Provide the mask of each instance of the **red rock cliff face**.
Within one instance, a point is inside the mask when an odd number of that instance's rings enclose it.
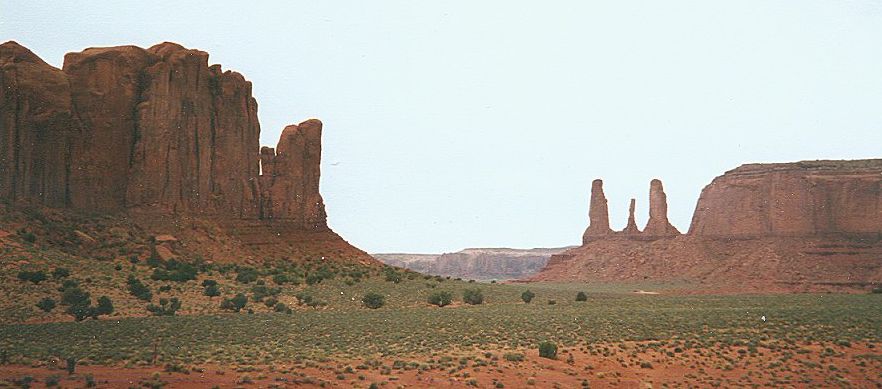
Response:
[[[324,207],[319,190],[321,143],[321,122],[314,120],[286,128],[276,150],[259,151],[259,127],[256,102],[251,93],[251,83],[238,73],[221,70],[220,64],[209,66],[207,53],[167,42],[145,49],[133,46],[94,48],[66,55],[62,71],[49,65],[21,45],[7,41],[0,48],[0,199],[87,210],[114,211],[130,210],[170,212],[182,215],[204,215],[230,219],[281,220],[293,228],[315,231],[327,230]],[[265,176],[260,175],[261,155],[264,160]]]
[[[261,196],[260,218],[270,220],[280,219],[293,220],[313,230],[327,229],[324,205],[318,190],[320,170],[322,122],[312,119],[299,124],[286,127],[276,149],[265,147],[261,149],[261,161],[263,172],[260,182],[262,191]]]
[[[71,144],[72,136],[81,130],[72,110],[68,77],[62,71],[47,64],[29,50],[13,42],[0,45],[0,198],[16,201],[31,199],[52,206],[64,206],[68,201],[68,185],[70,172]]]
[[[829,235],[882,235],[882,160],[859,160],[855,161],[810,161],[793,163],[744,165],[717,178],[703,190],[695,210],[689,234],[697,236],[722,237],[812,236]]]

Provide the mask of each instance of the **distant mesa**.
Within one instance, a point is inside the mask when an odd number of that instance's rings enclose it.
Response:
[[[388,265],[405,268],[431,275],[480,280],[505,280],[526,278],[535,274],[541,270],[552,255],[560,253],[573,247],[557,248],[514,249],[506,248],[471,248],[452,253],[439,254],[371,254],[377,259]]]
[[[583,246],[551,256],[544,269],[530,280],[627,281],[665,281],[698,283],[708,290],[771,291],[864,290],[873,285],[882,284],[882,159],[848,161],[808,161],[789,163],[743,165],[716,178],[701,192],[688,234],[682,234],[668,221],[666,197],[661,180],[652,180],[650,187],[649,221],[641,232],[634,221],[635,200],[631,199],[628,224],[622,232],[610,232],[607,208],[601,180],[592,183],[588,228],[583,236]]]
[[[0,201],[110,214],[159,215],[210,220],[248,246],[265,251],[289,251],[291,242],[324,242],[315,247],[320,253],[322,244],[363,260],[372,261],[368,255],[343,242],[327,225],[324,204],[319,191],[322,123],[314,119],[286,127],[276,148],[260,148],[256,101],[252,95],[252,84],[239,74],[208,63],[208,53],[167,42],[145,49],[134,46],[91,48],[65,56],[62,70],[50,66],[25,47],[10,41],[0,46]],[[276,243],[258,237],[262,232],[280,237]],[[155,226],[159,233],[167,233],[160,222]]]

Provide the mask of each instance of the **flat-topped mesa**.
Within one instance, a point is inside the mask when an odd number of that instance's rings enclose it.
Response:
[[[667,201],[661,180],[653,179],[650,184],[650,194],[649,199],[650,205],[648,221],[643,231],[644,237],[667,237],[680,235],[680,232],[669,222],[667,214]]]
[[[868,237],[876,239],[882,237],[882,159],[846,161],[810,161],[768,164],[746,164],[715,178],[702,192],[696,207],[689,233],[695,236],[737,238],[781,236],[796,236],[805,237],[839,235],[853,237]]]
[[[603,191],[603,183],[601,179],[595,179],[592,183],[591,195],[589,211],[589,225],[583,235],[583,244],[599,237],[603,237],[614,234],[610,228],[608,212],[608,203]]]
[[[167,42],[145,49],[134,46],[91,48],[65,56],[63,69],[53,68],[27,49],[12,41],[0,46],[0,199],[92,211],[119,211],[132,210],[218,217],[224,219],[253,219],[282,220],[306,230],[326,230],[325,213],[319,190],[321,143],[321,121],[311,120],[285,129],[276,149],[258,149],[260,128],[251,83],[238,73],[222,70],[220,65],[209,65],[207,53]]]
[[[624,235],[629,236],[642,234],[637,226],[635,217],[636,199],[632,198],[630,200],[628,221],[626,227],[620,232]]]

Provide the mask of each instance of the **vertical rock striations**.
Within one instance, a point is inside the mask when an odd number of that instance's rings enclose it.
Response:
[[[69,201],[68,183],[71,171],[71,141],[79,136],[80,126],[71,105],[70,83],[65,73],[47,64],[28,49],[14,42],[8,42],[0,45],[0,198],[12,201],[32,201],[56,207],[66,206]]]
[[[251,83],[238,73],[222,70],[220,65],[209,66],[207,53],[167,42],[145,49],[133,46],[94,48],[66,55],[62,70],[54,68],[14,41],[0,46],[0,199],[95,211],[135,210],[221,218],[282,221],[292,228],[314,231],[327,231],[325,211],[319,188],[322,124],[314,119],[285,129],[276,149],[259,147],[260,128]]]
[[[603,182],[599,179],[595,179],[592,183],[591,195],[589,213],[589,225],[583,235],[583,244],[595,238],[610,235],[614,232],[610,228],[608,212],[608,207],[607,200],[603,191]]]
[[[260,179],[261,197],[260,218],[268,220],[290,220],[310,230],[327,230],[325,209],[318,189],[320,169],[322,123],[318,120],[312,119],[296,125],[291,125],[285,128],[276,149],[265,147],[261,149],[261,163],[264,171]]]
[[[650,203],[649,218],[646,226],[643,231],[644,236],[651,237],[666,237],[679,235],[680,233],[674,226],[670,224],[667,214],[667,200],[663,188],[662,182],[657,179],[653,179],[650,184],[650,194],[649,199]]]
[[[882,237],[882,159],[848,161],[812,161],[772,164],[747,164],[730,171],[715,179],[703,189],[695,210],[689,234],[698,236],[715,237],[819,236],[840,235],[855,237]]]

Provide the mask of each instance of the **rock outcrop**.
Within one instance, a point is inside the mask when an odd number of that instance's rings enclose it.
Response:
[[[314,119],[285,128],[277,148],[259,149],[260,128],[251,83],[238,73],[222,70],[220,65],[209,65],[207,53],[167,42],[145,49],[133,46],[94,48],[66,55],[62,69],[56,69],[16,42],[0,44],[0,201],[97,212],[152,213],[182,217],[208,217],[225,226],[232,220],[249,220],[249,235],[260,231],[260,225],[274,224],[274,233],[329,232],[319,187],[322,124]],[[340,237],[328,235],[331,241]]]
[[[320,167],[322,122],[312,119],[297,125],[292,125],[285,128],[276,149],[265,147],[261,148],[261,163],[263,170],[260,181],[261,195],[260,218],[270,220],[284,219],[291,220],[312,230],[327,229],[326,216],[323,201],[318,190]]]
[[[689,233],[696,236],[719,237],[810,236],[838,235],[879,237],[882,233],[882,159],[850,161],[810,161],[793,163],[744,165],[713,180],[702,192],[696,207]]]
[[[667,210],[668,212],[666,195],[664,192],[662,182],[657,179],[653,179],[650,184],[649,205],[649,219],[643,231],[644,236],[653,237],[666,237],[679,235],[681,233],[668,221]]]
[[[592,183],[589,212],[589,225],[583,235],[583,243],[584,243],[596,238],[610,235],[614,232],[610,228],[608,212],[608,207],[607,200],[603,191],[603,181],[599,179],[595,179]]]
[[[650,196],[650,220],[642,233],[635,233],[631,222],[624,232],[602,238],[589,239],[580,247],[552,256],[545,268],[531,280],[604,281],[667,281],[692,284],[700,289],[717,292],[744,291],[756,292],[865,290],[882,282],[882,160],[861,160],[857,161],[813,161],[778,164],[751,164],[742,166],[714,179],[702,192],[688,234],[682,235],[668,222],[666,200],[660,181],[652,180]]]
[[[638,236],[641,232],[636,224],[635,212],[636,204],[636,199],[631,198],[629,206],[629,215],[626,227],[621,231],[624,235],[629,236]]]

